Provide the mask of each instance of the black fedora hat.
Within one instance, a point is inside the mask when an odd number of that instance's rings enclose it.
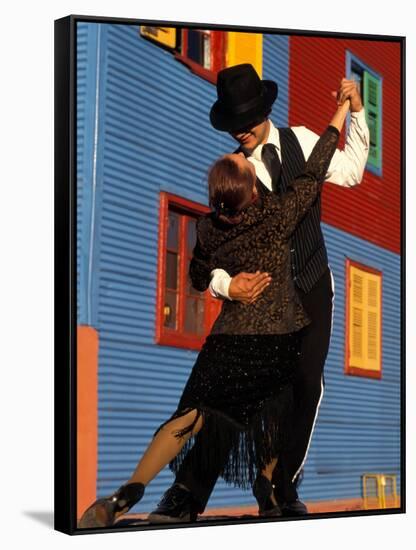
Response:
[[[239,64],[219,71],[217,78],[217,93],[218,99],[213,105],[210,112],[210,120],[213,127],[221,131],[235,131],[248,126],[255,121],[269,112],[273,103],[277,97],[278,87],[276,82],[269,80],[261,80],[252,64]]]

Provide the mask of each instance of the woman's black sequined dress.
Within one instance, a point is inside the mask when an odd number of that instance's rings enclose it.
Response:
[[[222,465],[220,475],[227,483],[244,488],[251,486],[259,470],[277,456],[282,448],[290,446],[292,382],[300,347],[300,330],[310,322],[295,291],[290,268],[289,239],[297,224],[316,199],[338,142],[339,132],[330,125],[319,139],[306,164],[304,172],[291,185],[286,194],[280,197],[271,192],[245,210],[243,222],[233,227],[219,225],[212,214],[199,218],[197,226],[197,242],[190,268],[193,286],[201,291],[207,288],[211,270],[219,266],[233,276],[240,272],[268,271],[272,276],[272,282],[254,304],[246,305],[236,301],[224,300],[221,311],[198,356],[175,412],[155,433],[169,421],[196,408],[197,414],[194,422],[176,434],[177,438],[191,432],[199,417],[203,416],[203,425],[198,435],[198,454],[192,453],[193,469],[203,474]],[[192,436],[169,465],[172,471],[177,472],[186,454],[194,442]]]

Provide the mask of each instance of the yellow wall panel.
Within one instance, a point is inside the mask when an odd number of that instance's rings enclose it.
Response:
[[[348,329],[349,366],[370,371],[381,371],[381,318],[382,312],[381,275],[366,271],[350,264],[349,282],[350,280],[348,311],[349,324]]]
[[[170,48],[175,48],[176,44],[176,35],[177,29],[173,28],[142,26],[140,28],[140,34],[145,37],[150,39],[156,42],[164,45]]]
[[[227,67],[243,63],[251,63],[255,68],[260,78],[262,78],[262,60],[263,34],[233,32],[228,32],[227,35],[226,62]]]

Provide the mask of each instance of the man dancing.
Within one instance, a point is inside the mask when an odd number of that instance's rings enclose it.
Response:
[[[297,484],[306,459],[324,390],[324,367],[331,335],[334,286],[321,227],[321,199],[320,195],[293,235],[291,246],[293,279],[303,305],[312,321],[302,332],[302,353],[295,375],[295,410],[293,431],[294,439],[293,449],[280,455],[272,477],[274,499],[261,499],[262,487],[269,481],[259,476],[252,491],[258,502],[260,515],[295,516],[307,514],[307,507],[298,499]],[[210,119],[214,129],[228,132],[239,144],[238,152],[242,152],[255,167],[257,178],[256,185],[259,193],[283,193],[291,180],[300,173],[319,136],[305,127],[276,128],[268,117],[278,93],[278,84],[269,80],[261,80],[252,65],[242,64],[219,71],[217,82],[217,100],[211,108]],[[354,81],[343,79],[336,95],[340,104],[350,99],[351,120],[344,150],[337,150],[328,169],[326,180],[345,187],[353,187],[361,182],[369,151],[369,132],[360,95]],[[167,490],[157,507],[148,517],[150,523],[194,521],[204,510],[218,477],[219,471],[201,479],[185,459],[173,485]],[[256,300],[271,279],[266,273],[241,273],[232,278],[223,269],[214,269],[209,285],[210,291],[215,298],[235,300],[248,304]]]

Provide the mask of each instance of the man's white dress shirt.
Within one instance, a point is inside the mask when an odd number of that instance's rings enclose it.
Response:
[[[369,145],[369,131],[365,116],[364,108],[360,111],[351,113],[351,118],[345,145],[343,150],[336,150],[329,166],[325,180],[344,187],[352,187],[360,183],[362,179],[368,155]],[[215,268],[211,273],[211,281],[208,289],[214,297],[221,297],[230,299],[228,292],[231,278],[225,270]],[[291,127],[299,142],[306,160],[320,136],[304,126]],[[254,164],[257,176],[265,186],[271,190],[271,178],[261,159],[261,155],[263,144],[259,144],[246,159]],[[269,118],[269,132],[267,143],[274,144],[281,161],[281,153],[279,133],[277,129]]]

